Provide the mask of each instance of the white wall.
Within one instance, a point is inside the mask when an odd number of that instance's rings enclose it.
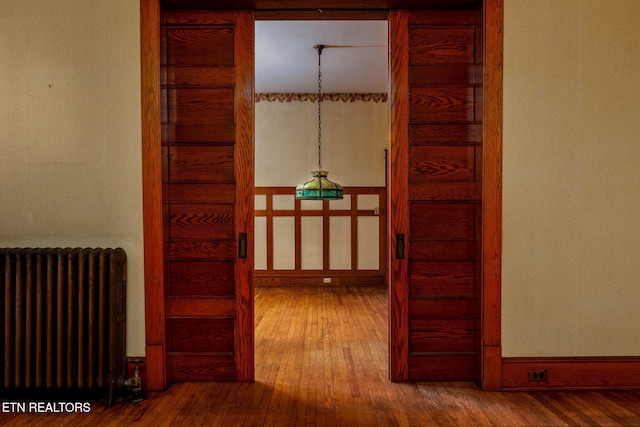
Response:
[[[581,356],[640,355],[638,306],[640,302],[640,51],[640,2],[635,0],[505,0],[504,104],[504,127],[503,350],[504,356]]]
[[[128,254],[127,355],[144,356],[143,236],[141,209],[141,127],[140,100],[139,3],[130,0],[88,1],[84,0],[0,0],[0,247],[74,246],[93,247],[123,247]]]

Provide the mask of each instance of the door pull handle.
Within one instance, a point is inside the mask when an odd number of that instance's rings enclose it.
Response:
[[[238,245],[238,258],[242,259],[246,259],[247,257],[247,233],[241,232],[240,234],[239,232]]]
[[[399,259],[404,259],[405,255],[405,247],[404,234],[400,233],[396,233],[396,258]]]

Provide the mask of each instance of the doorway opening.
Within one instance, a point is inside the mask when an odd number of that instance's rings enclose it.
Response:
[[[254,19],[283,19],[283,13],[300,20],[310,15],[306,12],[176,10],[155,0],[141,1],[143,117],[143,188],[145,259],[145,315],[147,380],[149,389],[162,389],[174,381],[252,380],[254,371],[253,248],[247,252],[247,236],[254,235],[253,173],[233,175],[234,171],[253,171],[253,125]],[[477,352],[462,355],[468,366],[464,377],[477,379],[483,389],[497,390],[501,387],[500,304],[500,260],[502,73],[502,0],[484,0],[476,10],[411,11],[402,10],[353,12],[354,19],[389,19],[390,64],[390,125],[389,176],[390,210],[389,255],[389,370],[392,381],[421,380],[446,365],[446,379],[458,378],[460,358],[409,352],[409,314],[430,310],[443,301],[416,300],[410,292],[409,260],[404,251],[403,238],[413,225],[426,229],[433,223],[443,232],[448,224],[463,224],[464,231],[477,230],[475,243],[439,235],[428,253],[422,240],[411,246],[409,255],[429,254],[440,256],[451,252],[444,249],[476,250],[473,280],[477,282],[476,302],[463,298],[469,313],[475,317]],[[431,183],[419,181],[417,188],[407,188],[409,172],[409,137],[428,135],[463,138],[463,145],[474,145],[478,181],[466,184],[445,181],[436,193]],[[460,198],[457,189],[476,200],[476,222],[467,219],[472,211],[454,200],[458,216],[445,209],[430,209],[427,221],[423,210],[436,204],[409,203],[411,198],[444,194]],[[204,292],[183,277],[198,277],[216,285]],[[425,84],[425,78],[447,77],[449,84]],[[411,58],[429,59],[431,51],[441,62],[424,64]],[[439,43],[451,36],[469,48],[457,49],[458,44]],[[459,114],[472,115],[481,122],[458,121]],[[447,151],[453,161],[471,158],[454,154],[459,148]],[[414,108],[434,104],[434,116],[424,115],[426,109]],[[440,312],[446,315],[456,312],[445,304]],[[410,80],[423,87],[414,94]],[[423,152],[434,151],[430,145],[419,144]],[[465,337],[467,328],[460,322],[459,332]],[[466,60],[452,62],[451,53]],[[201,348],[203,341],[217,348]],[[327,17],[344,12],[322,13]],[[418,50],[409,46],[417,40]],[[193,267],[206,267],[202,273]],[[218,268],[232,264],[237,268]]]
[[[322,348],[332,355],[329,337],[341,336],[341,347],[351,348],[356,344],[350,340],[366,329],[372,332],[364,341],[376,341],[367,351],[374,347],[383,369],[387,367],[388,355],[386,150],[389,144],[387,20],[255,21],[255,188],[254,261],[256,356],[256,380],[266,379],[268,372],[261,369],[265,363],[273,365],[274,354],[287,345],[301,358]],[[317,161],[318,150],[317,141],[320,128],[322,135],[322,162],[332,181],[341,183],[345,190],[344,199],[331,201],[300,201],[295,199],[295,185],[308,179]],[[322,55],[322,115],[320,120],[317,103],[318,67],[316,44],[326,45]],[[264,351],[269,360],[260,360]]]

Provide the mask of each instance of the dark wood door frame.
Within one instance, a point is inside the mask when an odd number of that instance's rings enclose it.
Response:
[[[503,0],[484,0],[482,4],[483,22],[483,116],[482,191],[481,207],[482,217],[481,265],[481,326],[480,385],[484,390],[499,390],[501,386],[501,273],[502,173],[502,110]],[[160,69],[160,0],[140,0],[141,36],[142,159],[143,193],[146,358],[147,378],[146,387],[151,390],[161,390],[167,387],[165,355],[165,313],[163,255],[161,120]],[[398,288],[399,294],[393,296],[400,312],[405,309],[402,305],[405,300],[407,291]],[[401,381],[403,377],[403,366],[390,366],[390,373],[393,379]],[[391,126],[392,138],[404,139],[403,131]],[[392,341],[402,342],[402,338],[390,331]],[[323,8],[324,1],[311,2],[315,8]]]

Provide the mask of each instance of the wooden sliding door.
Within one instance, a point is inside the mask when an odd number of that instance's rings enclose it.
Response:
[[[252,280],[253,258],[253,88],[254,26],[253,11],[165,11],[162,22],[161,43],[163,191],[166,361],[167,381],[253,380],[253,287]]]
[[[478,33],[478,14],[475,10],[391,11],[390,16],[391,87],[390,212],[390,376],[395,381],[477,380],[479,371],[481,270],[478,263],[481,238],[480,204],[481,188],[479,184],[482,158],[482,72],[477,60],[481,55]]]

